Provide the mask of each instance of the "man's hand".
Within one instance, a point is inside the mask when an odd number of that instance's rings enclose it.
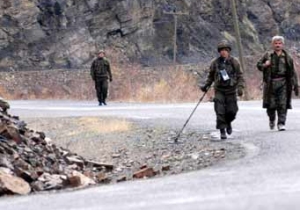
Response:
[[[239,97],[242,97],[243,95],[243,88],[242,87],[238,87],[237,93]]]
[[[264,68],[268,68],[267,67],[271,66],[271,61],[269,60],[267,60],[263,65]]]
[[[209,88],[209,86],[207,85],[202,85],[204,86],[200,86],[200,88],[203,92],[207,92]]]

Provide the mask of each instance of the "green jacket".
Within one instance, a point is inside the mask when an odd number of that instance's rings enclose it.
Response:
[[[93,80],[99,80],[108,79],[112,80],[112,75],[109,61],[107,59],[103,58],[98,58],[94,60],[91,66],[90,73]]]
[[[268,108],[270,103],[271,94],[272,88],[272,66],[276,65],[278,65],[274,63],[274,59],[272,59],[274,52],[266,52],[263,56],[257,63],[257,67],[259,71],[263,72],[263,108]],[[286,70],[286,75],[285,73],[287,88],[287,108],[290,109],[292,108],[291,100],[292,96],[292,91],[296,88],[298,88],[298,81],[296,72],[294,68],[294,65],[292,57],[284,50],[283,50],[285,61],[283,62],[287,65],[285,66]],[[271,66],[269,67],[263,67],[263,64],[268,60],[272,61],[271,62]]]
[[[237,59],[233,57],[230,56],[229,58],[225,60],[221,57],[219,57],[213,60],[210,66],[209,73],[205,83],[207,86],[211,86],[213,82],[215,90],[227,93],[235,93],[238,87],[239,88],[244,88],[244,84],[245,82],[243,77],[243,73],[240,67],[240,65]],[[223,69],[225,69],[230,79],[224,82],[219,71]]]

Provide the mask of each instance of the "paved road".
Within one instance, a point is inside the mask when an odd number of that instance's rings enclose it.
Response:
[[[78,191],[36,195],[10,198],[0,198],[0,209],[11,210],[46,210],[81,209],[90,210],[103,209],[108,210],[147,209],[196,209],[237,210],[246,209],[279,210],[283,209],[298,210],[300,201],[300,101],[294,100],[294,110],[289,112],[286,132],[269,131],[267,118],[265,112],[261,108],[261,102],[241,102],[239,115],[234,124],[234,135],[229,141],[240,143],[245,146],[247,153],[245,158],[234,161],[220,163],[210,168],[194,172],[142,181],[136,181],[107,186],[96,187]],[[167,105],[141,104],[111,104],[107,107],[97,107],[89,102],[65,102],[15,101],[11,103],[13,109],[11,113],[25,117],[31,116],[37,117],[50,116],[54,117],[63,116],[80,116],[84,115],[115,116],[126,118],[130,118],[148,123],[157,123],[163,126],[180,127],[196,104]],[[212,103],[202,103],[188,126],[205,130],[214,130],[214,116]]]

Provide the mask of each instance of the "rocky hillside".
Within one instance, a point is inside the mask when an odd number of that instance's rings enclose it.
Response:
[[[122,55],[119,62],[137,62],[146,65],[155,65],[171,63],[173,46],[172,39],[174,31],[172,15],[165,14],[164,11],[188,12],[190,14],[178,16],[177,40],[178,50],[178,63],[186,63],[210,60],[215,54],[215,46],[219,39],[226,39],[233,43],[235,43],[230,4],[230,0],[138,0],[6,0],[0,2],[0,68],[14,70],[50,68],[76,68],[89,65],[94,56],[97,49],[103,48]],[[288,43],[292,46],[297,46],[300,34],[300,0],[238,0],[237,5],[242,37],[245,53],[251,55],[260,52],[268,47],[271,35],[282,34],[288,39]]]

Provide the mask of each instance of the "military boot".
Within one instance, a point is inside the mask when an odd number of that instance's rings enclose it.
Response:
[[[285,131],[286,129],[284,124],[278,124],[278,130],[281,131]]]
[[[270,130],[274,130],[275,126],[275,122],[274,121],[270,121],[269,124]]]
[[[225,129],[220,129],[220,138],[223,140],[227,139],[226,133]]]
[[[232,127],[230,122],[228,126],[226,129],[227,134],[230,135],[232,134]]]

